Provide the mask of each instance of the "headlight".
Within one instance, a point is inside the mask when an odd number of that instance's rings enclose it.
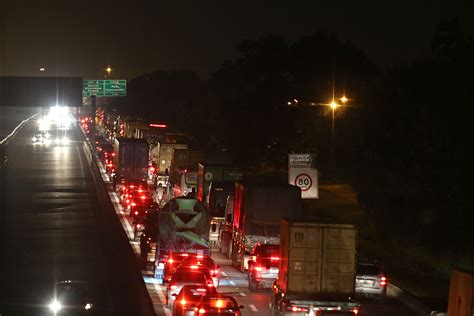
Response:
[[[94,306],[90,303],[87,303],[85,306],[85,310],[88,310],[92,308]]]
[[[52,311],[56,313],[58,311],[63,307],[61,305],[58,301],[54,300],[50,303],[50,305],[49,306]]]

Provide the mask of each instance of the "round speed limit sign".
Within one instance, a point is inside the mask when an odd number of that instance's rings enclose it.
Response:
[[[301,191],[309,191],[312,186],[313,182],[310,176],[306,174],[302,173],[304,174],[298,174],[295,179],[295,186],[296,186],[300,187]]]

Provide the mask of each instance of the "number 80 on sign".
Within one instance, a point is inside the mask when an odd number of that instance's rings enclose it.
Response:
[[[300,174],[295,177],[295,181],[294,185],[300,187],[301,191],[307,191],[311,189],[313,182],[310,176],[307,174],[301,173],[303,174]]]

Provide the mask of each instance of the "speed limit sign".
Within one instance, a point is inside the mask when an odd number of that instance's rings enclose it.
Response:
[[[308,174],[302,173],[298,175],[297,175],[295,179],[294,185],[300,187],[301,191],[306,191],[310,190],[312,186],[312,182],[313,182],[311,178]]]
[[[293,155],[296,156],[292,158],[290,154],[290,162],[288,170],[288,183],[295,186],[299,187],[301,190],[301,199],[315,199],[319,198],[318,181],[318,170],[312,167],[310,162],[306,161],[307,160],[306,155]]]

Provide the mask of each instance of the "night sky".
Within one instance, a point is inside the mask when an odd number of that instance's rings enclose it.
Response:
[[[100,78],[104,76],[104,69],[109,63],[114,70],[113,77],[130,79],[144,73],[159,69],[193,69],[205,78],[218,68],[222,62],[234,56],[236,45],[243,39],[256,39],[260,36],[270,34],[280,35],[292,41],[320,29],[326,29],[339,35],[342,40],[349,40],[366,51],[369,58],[380,64],[398,63],[429,54],[429,42],[440,19],[458,16],[464,29],[472,33],[474,29],[474,1],[463,2],[419,0],[385,1],[317,1],[283,1],[279,0],[267,1],[213,1],[209,0],[193,1],[127,1],[119,0],[73,1],[67,0],[21,1],[1,0],[0,13],[0,70],[5,75],[82,76],[86,78]],[[46,67],[46,72],[39,72],[39,67]]]

